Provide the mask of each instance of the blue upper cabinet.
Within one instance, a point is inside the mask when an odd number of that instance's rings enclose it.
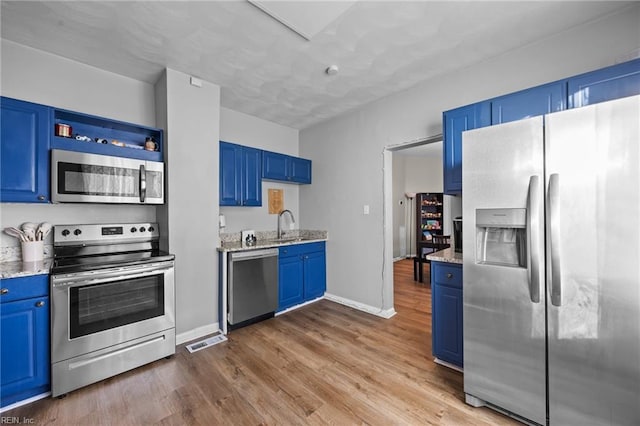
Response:
[[[265,179],[277,180],[282,181],[287,181],[288,172],[290,167],[290,158],[288,155],[267,151],[263,151],[263,173],[262,177]]]
[[[568,82],[568,107],[573,108],[585,106],[606,101],[640,94],[640,59],[636,59],[631,61],[609,67],[570,78]]]
[[[566,82],[556,82],[491,99],[491,125],[500,124],[563,110],[566,104]]]
[[[461,194],[462,190],[462,132],[468,130],[489,125],[490,111],[488,103],[479,103],[444,112],[443,115],[443,160],[444,182],[444,193],[451,195]]]
[[[282,181],[292,183],[307,184],[311,184],[311,161],[306,159],[268,151],[263,151],[263,171],[262,178],[270,180]]]
[[[575,108],[610,100],[640,94],[640,59],[634,60],[570,78],[454,109],[443,113],[443,157],[444,193],[451,195],[462,194],[462,133],[467,130],[509,122],[571,108]]]
[[[262,151],[257,149],[247,147],[243,147],[242,152],[243,170],[242,205],[247,206],[262,206],[262,187],[261,183],[262,175]]]
[[[262,168],[262,153],[260,150],[220,141],[220,151],[219,206],[262,206],[262,188],[261,184]]]
[[[0,145],[0,202],[22,202],[45,203],[50,201],[49,186],[49,151],[52,111],[49,107],[28,102],[2,97],[0,101],[0,120],[1,124]]]
[[[290,176],[292,182],[304,184],[311,184],[312,178],[312,162],[306,159],[295,157],[291,157],[291,172]]]
[[[238,145],[226,143],[221,141],[219,147],[219,160],[220,166],[219,189],[219,204],[222,206],[232,206],[241,205],[241,185],[242,177],[238,171],[242,169],[242,160],[241,149]]]

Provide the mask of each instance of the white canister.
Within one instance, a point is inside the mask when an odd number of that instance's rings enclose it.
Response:
[[[44,257],[44,241],[40,240],[41,241],[33,241],[21,242],[22,248],[22,262],[33,262],[42,261]]]

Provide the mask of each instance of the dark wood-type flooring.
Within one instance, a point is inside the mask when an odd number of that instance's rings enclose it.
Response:
[[[342,425],[364,424],[377,425],[493,425],[516,424],[513,420],[485,408],[474,409],[464,403],[462,374],[434,363],[431,354],[431,294],[428,282],[428,265],[425,265],[425,285],[413,282],[413,261],[403,260],[395,263],[395,307],[397,315],[387,320],[324,300],[260,323],[231,332],[227,342],[191,354],[181,345],[172,359],[159,361],[70,393],[63,399],[47,398],[2,414],[6,416],[33,419],[34,424],[83,425],[138,425],[142,424],[191,425],[327,424]]]

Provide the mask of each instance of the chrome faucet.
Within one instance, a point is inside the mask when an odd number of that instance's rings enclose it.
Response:
[[[290,210],[286,209],[280,212],[278,216],[277,227],[277,238],[280,239],[282,238],[282,234],[283,234],[281,227],[281,217],[282,217],[284,213],[289,213],[289,215],[291,219],[291,223],[295,223],[295,220],[293,214]]]

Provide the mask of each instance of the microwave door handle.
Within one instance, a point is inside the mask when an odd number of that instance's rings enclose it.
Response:
[[[145,167],[144,165],[140,165],[139,180],[139,186],[140,202],[143,203],[145,202],[146,194],[146,172]]]

